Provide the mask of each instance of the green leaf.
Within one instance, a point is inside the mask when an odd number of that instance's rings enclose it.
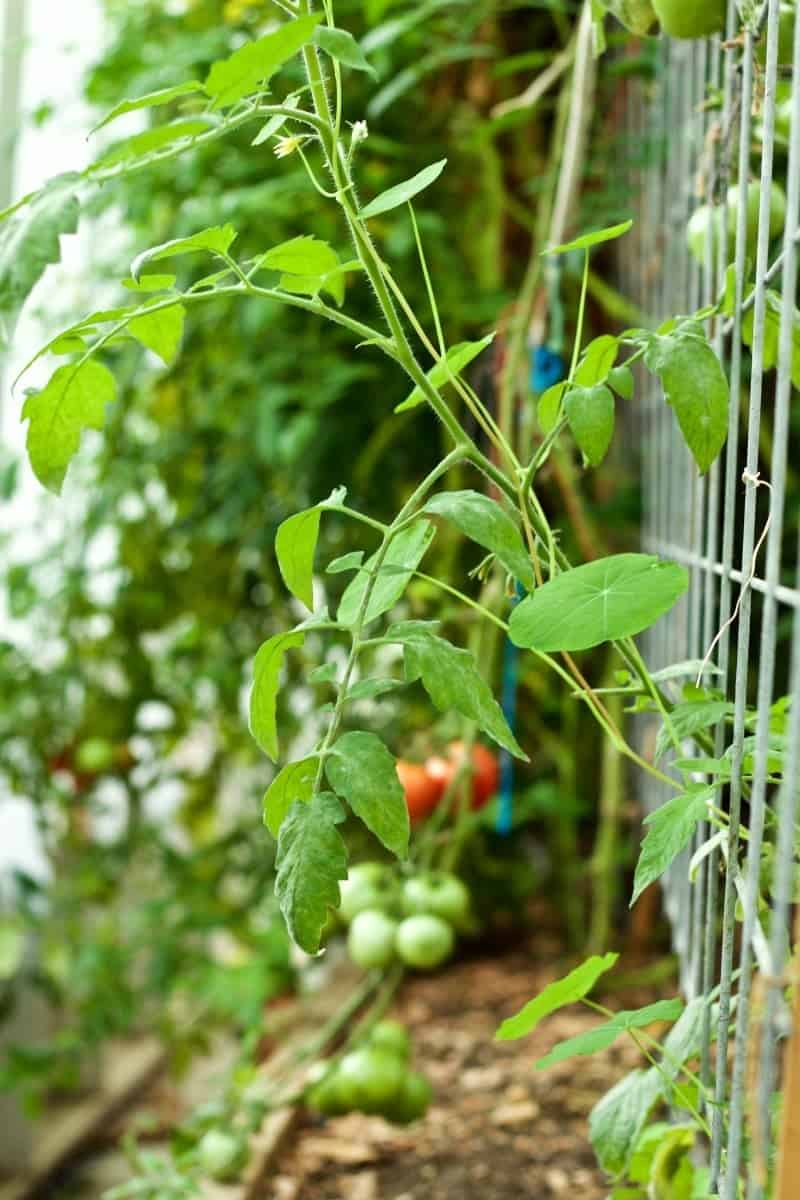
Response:
[[[90,172],[108,168],[114,165],[144,156],[182,139],[194,137],[207,132],[216,125],[209,116],[201,116],[190,119],[181,119],[171,123],[156,126],[116,143],[98,157],[90,166]]]
[[[121,280],[122,286],[131,291],[147,293],[171,289],[176,280],[176,276],[171,274],[150,274],[141,277],[138,281],[131,278]]]
[[[484,350],[493,340],[495,336],[494,332],[477,342],[462,342],[448,348],[444,361],[439,361],[425,376],[437,390],[450,381],[451,377],[456,376]],[[406,399],[395,407],[395,412],[404,412],[425,402],[425,395],[419,387],[415,387]]]
[[[707,816],[708,801],[713,801],[716,789],[712,786],[697,785],[683,794],[672,798],[648,816],[645,821],[649,828],[642,845],[636,868],[631,906],[651,883],[662,876],[676,858],[690,843],[699,822]]]
[[[734,706],[729,702],[722,700],[695,700],[682,702],[673,708],[670,714],[670,725],[665,723],[658,732],[655,749],[655,760],[657,763],[672,743],[670,726],[679,740],[683,741],[702,730],[715,725],[733,714]]]
[[[689,321],[667,335],[654,334],[650,336],[644,359],[646,366],[660,378],[667,402],[673,407],[684,437],[701,473],[709,470],[725,443],[728,429],[729,387],[722,367],[699,322]]]
[[[597,384],[606,382],[616,360],[619,348],[618,339],[610,335],[603,335],[593,340],[584,351],[574,377],[574,382],[578,387],[591,388]]]
[[[783,307],[783,299],[780,293],[767,288],[764,325],[763,366],[766,371],[778,366],[780,350],[780,330]],[[792,346],[790,372],[793,386],[800,391],[800,311],[793,306],[792,337]],[[753,346],[755,313],[753,306],[743,315],[741,331],[742,342],[749,347]],[[733,311],[733,304],[730,305],[730,316]]]
[[[134,99],[126,99],[115,106],[90,132],[94,133],[124,114],[146,108],[163,105],[186,95],[204,90],[203,84],[196,80],[190,80],[182,83],[154,91]]]
[[[267,121],[250,144],[255,147],[264,143],[281,130],[290,118],[283,114],[275,114]],[[282,106],[296,109],[299,105],[299,95],[293,94],[283,99]]]
[[[323,277],[340,266],[340,258],[329,244],[310,235],[302,235],[272,247],[258,258],[255,265],[257,269],[269,269],[291,274]]]
[[[433,497],[427,502],[424,511],[451,520],[463,534],[479,545],[492,552],[509,573],[529,591],[534,587],[535,579],[530,559],[517,526],[508,513],[495,501],[475,491],[464,490],[442,493]]]
[[[259,648],[254,661],[254,680],[250,701],[250,730],[258,744],[273,761],[277,760],[279,748],[277,732],[276,705],[280,672],[286,652],[291,648],[303,645],[305,635],[297,630],[274,635]]]
[[[74,172],[57,176],[48,182],[13,219],[7,221],[0,228],[0,316],[8,326],[13,324],[30,292],[43,274],[47,266],[60,260],[60,236],[76,232],[79,218],[78,189],[81,177]]]
[[[410,200],[431,185],[441,174],[448,160],[443,159],[425,168],[409,179],[381,193],[370,202],[366,207],[361,210],[361,217],[367,219],[380,215],[402,205]]]
[[[291,593],[303,602],[308,609],[313,609],[313,566],[318,537],[321,513],[320,506],[316,506],[287,518],[278,528],[275,539],[275,549],[279,567],[284,582]]]
[[[341,306],[344,299],[344,292],[346,268],[342,266],[324,276],[308,275],[296,275],[286,274],[281,276],[279,283],[280,288],[287,293],[305,295],[314,298],[324,291],[333,297],[337,305]]]
[[[589,249],[594,246],[616,239],[624,235],[632,228],[633,220],[629,220],[620,224],[584,234],[569,242],[545,249],[541,254],[561,254],[580,249]]]
[[[402,595],[433,539],[435,532],[433,525],[425,519],[420,519],[392,539],[384,559],[383,568],[385,573],[379,573],[366,608],[364,621],[368,623],[392,608]],[[344,625],[353,625],[357,618],[370,577],[369,572],[374,570],[377,560],[377,552],[369,558],[360,572],[350,583],[343,594],[338,609],[337,620]]]
[[[147,348],[159,356],[166,365],[170,364],[176,356],[183,334],[185,310],[182,305],[177,303],[168,307],[164,307],[152,312],[145,312],[131,320],[127,326],[128,332]]]
[[[263,820],[273,837],[278,837],[281,824],[295,802],[311,802],[318,763],[317,757],[309,757],[299,761],[285,765],[275,777],[265,793],[263,803]]]
[[[527,757],[516,740],[489,686],[481,675],[474,657],[468,650],[460,649],[432,632],[430,626],[422,622],[409,621],[392,626],[385,635],[388,639],[403,644],[406,679],[410,682],[420,679],[433,702],[440,711],[455,710],[478,724],[480,728],[500,745],[520,759],[527,761]]]
[[[540,427],[543,433],[547,435],[555,428],[558,423],[563,398],[569,383],[565,380],[550,386],[539,398],[537,406],[537,414]]]
[[[591,956],[565,977],[550,984],[536,997],[530,1001],[515,1015],[502,1023],[495,1036],[500,1040],[514,1040],[528,1035],[536,1028],[543,1018],[564,1007],[580,1000],[592,990],[599,978],[614,966],[619,956],[615,953],[609,953],[603,956]]]
[[[623,1173],[649,1119],[650,1114],[661,1095],[661,1080],[657,1070],[653,1068],[649,1070],[638,1070],[629,1074],[606,1093],[590,1114],[589,1123],[590,1138],[601,1168],[614,1177]]]
[[[347,692],[346,697],[347,701],[354,701],[366,699],[374,699],[380,696],[405,686],[405,681],[397,679],[385,678],[368,678],[359,681],[352,685]]]
[[[565,401],[565,414],[576,442],[588,463],[593,466],[599,465],[605,458],[613,438],[615,421],[615,402],[611,390],[603,384],[589,387],[577,387],[569,389]]]
[[[325,765],[328,782],[337,794],[345,799],[353,811],[388,850],[403,859],[408,853],[409,831],[409,816],[404,790],[397,775],[395,759],[378,736],[369,732],[353,731],[345,734],[337,740]]]
[[[143,267],[146,263],[184,254],[205,251],[225,256],[236,236],[236,231],[229,223],[223,226],[211,227],[185,238],[174,239],[144,251],[135,258],[131,265],[131,274],[134,280],[139,280]]]
[[[660,1068],[662,1079],[675,1080],[678,1076],[684,1063],[699,1056],[701,1050],[706,1008],[709,1004],[709,997],[699,996],[687,1004],[685,1010],[664,1041]],[[718,1005],[711,1005],[711,1023],[712,1038],[716,1036],[717,1026]]]
[[[544,584],[515,608],[510,618],[510,638],[515,645],[540,651],[577,651],[636,634],[649,627],[671,608],[688,587],[688,572],[678,565],[645,554],[622,554],[601,559],[567,571]]]
[[[339,881],[347,877],[347,851],[336,826],[341,819],[341,810],[336,798],[324,792],[307,802],[294,803],[281,824],[276,859],[275,893],[291,935],[297,944],[308,953],[313,954],[319,950],[321,933],[327,921],[329,909],[338,907],[340,900]]]
[[[322,18],[321,13],[290,21],[256,41],[247,42],[226,59],[213,63],[205,82],[205,90],[213,100],[213,108],[229,107],[252,92],[264,87],[276,71],[310,41],[316,27]]]
[[[374,76],[376,72],[367,59],[362,49],[350,33],[344,30],[327,26],[319,26],[314,33],[314,42],[331,57],[350,68],[367,72]]]
[[[585,1056],[604,1050],[613,1044],[621,1034],[630,1030],[642,1028],[657,1022],[678,1020],[685,1007],[679,999],[659,1001],[641,1009],[619,1012],[610,1020],[601,1025],[561,1042],[535,1064],[538,1071],[575,1056]]]
[[[611,370],[608,376],[608,384],[621,398],[629,401],[632,400],[634,393],[634,377],[630,368],[626,365],[622,365]]]
[[[353,570],[358,570],[362,567],[364,551],[353,551],[332,560],[325,568],[326,573],[331,574],[343,573]]]
[[[59,493],[68,467],[79,447],[83,429],[101,430],[104,425],[107,406],[115,400],[116,384],[113,376],[107,368],[90,359],[77,364],[60,366],[44,388],[27,396],[22,411],[22,419],[29,421],[26,444],[31,464],[36,476],[47,489]]]

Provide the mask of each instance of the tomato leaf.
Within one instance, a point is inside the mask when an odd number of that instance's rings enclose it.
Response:
[[[615,422],[615,402],[611,390],[603,384],[589,387],[573,387],[567,393],[564,404],[566,416],[577,445],[590,465],[597,466],[604,460],[613,438]]]
[[[308,953],[313,954],[319,950],[321,933],[328,918],[329,909],[338,907],[340,900],[339,882],[347,877],[347,854],[344,842],[336,827],[343,817],[338,799],[329,793],[321,793],[306,802],[295,802],[281,823],[276,860],[275,893],[290,933],[297,944]]]
[[[591,341],[584,351],[575,373],[574,382],[578,387],[592,388],[597,384],[606,382],[616,360],[619,347],[618,339],[610,335],[603,335]]]
[[[145,311],[139,316],[132,319],[127,326],[128,332],[147,348],[154,352],[167,366],[173,361],[177,353],[183,335],[185,308],[177,303],[151,312]]]
[[[215,120],[209,116],[201,116],[189,119],[180,119],[168,124],[158,125],[116,143],[94,160],[89,169],[90,172],[103,169],[144,156],[154,151],[183,139],[195,137],[214,128]]]
[[[254,662],[254,680],[250,700],[250,730],[258,744],[273,761],[277,760],[279,748],[277,732],[276,706],[279,687],[279,677],[285,654],[290,649],[304,644],[304,632],[290,631],[275,635],[263,644],[257,652]]]
[[[185,238],[173,239],[144,251],[135,258],[131,265],[131,275],[137,282],[141,275],[142,269],[146,263],[184,254],[205,251],[225,256],[236,236],[236,231],[229,223],[223,226],[210,227]]]
[[[365,624],[391,609],[401,597],[421,560],[432,542],[435,532],[433,525],[425,519],[420,519],[396,536],[390,544],[384,559],[382,571],[375,582],[365,613]],[[356,621],[370,576],[370,571],[374,570],[377,559],[377,554],[370,557],[343,593],[336,618],[344,625],[351,625]]]
[[[700,322],[689,321],[666,335],[649,334],[644,360],[647,367],[660,378],[667,402],[673,407],[685,440],[702,474],[708,470],[725,444],[728,428],[729,388],[725,374]]]
[[[551,255],[567,253],[573,250],[582,249],[589,249],[594,246],[619,238],[628,232],[633,227],[633,220],[629,220],[620,224],[582,235],[573,240],[542,251],[542,255]]]
[[[577,651],[636,634],[649,627],[671,608],[688,587],[688,572],[678,565],[645,554],[622,554],[601,559],[564,572],[541,586],[514,609],[510,621],[510,638],[516,646],[542,651]]]
[[[263,805],[263,820],[272,835],[277,838],[282,823],[295,801],[307,803],[312,799],[314,783],[317,771],[318,761],[316,757],[310,757],[285,765],[271,782],[264,796]]]
[[[362,48],[349,32],[321,24],[314,32],[314,42],[331,57],[352,69],[364,71],[375,76],[375,70],[366,57]]]
[[[494,331],[479,341],[458,343],[448,349],[444,361],[440,360],[430,371],[426,373],[426,377],[435,388],[440,388],[450,381],[451,376],[456,376],[484,350],[493,340],[495,336]],[[394,411],[399,413],[416,407],[425,402],[425,394],[419,387],[415,387],[406,399],[396,406]]]
[[[495,501],[475,491],[466,490],[440,493],[427,501],[424,511],[451,520],[463,534],[479,545],[492,552],[509,573],[529,591],[534,587],[535,581],[532,565],[518,528],[509,514]]]
[[[79,202],[77,193],[81,178],[77,173],[61,174],[50,180],[15,217],[4,222],[0,230],[0,316],[8,326],[13,324],[30,292],[42,276],[47,266],[60,260],[60,236],[76,232],[79,218]]]
[[[632,371],[628,366],[623,364],[622,366],[616,367],[609,372],[607,383],[621,398],[629,401],[633,398],[634,392],[634,379]]]
[[[205,81],[205,90],[213,100],[213,108],[229,107],[249,94],[265,86],[275,72],[309,42],[322,17],[321,13],[288,21],[277,30],[255,41],[246,42],[228,57],[213,64]]]
[[[566,976],[550,984],[536,997],[530,1001],[515,1015],[505,1020],[494,1035],[499,1040],[514,1040],[528,1035],[537,1027],[543,1018],[564,1007],[580,1000],[592,990],[599,978],[614,966],[619,956],[615,953],[609,953],[603,956],[591,956]]]
[[[734,708],[730,702],[714,699],[686,701],[677,704],[670,713],[670,725],[665,723],[658,732],[655,749],[655,761],[658,762],[671,744],[671,729],[680,740],[688,738],[700,731],[714,725],[733,714]]]
[[[275,550],[281,575],[289,591],[311,610],[314,606],[313,589],[313,569],[322,509],[318,505],[285,519],[278,528],[275,539]]]
[[[537,414],[540,427],[545,435],[550,433],[557,425],[561,409],[562,400],[569,384],[565,380],[557,383],[548,388],[539,398],[537,406]]]
[[[455,710],[478,724],[480,728],[501,746],[520,759],[527,761],[527,756],[517,742],[489,686],[480,673],[476,660],[468,650],[458,648],[434,633],[426,623],[411,621],[393,625],[386,633],[386,639],[403,644],[406,679],[410,682],[420,679],[433,702],[440,711]]]
[[[605,1094],[590,1114],[589,1125],[590,1139],[601,1167],[613,1177],[623,1173],[647,1123],[652,1110],[661,1096],[662,1084],[657,1068],[631,1072]]]
[[[443,159],[425,168],[410,178],[381,193],[361,210],[361,218],[368,219],[383,214],[409,201],[432,184],[441,174],[448,160]]]
[[[205,90],[203,84],[196,80],[190,80],[179,84],[156,90],[134,99],[126,99],[119,103],[104,116],[104,118],[89,132],[94,133],[124,114],[135,111],[156,106],[164,105],[183,96]]]
[[[301,235],[270,248],[256,259],[256,269],[270,269],[290,274],[323,276],[340,266],[339,257],[328,243],[310,235]]]
[[[107,406],[115,400],[116,384],[113,376],[107,368],[91,359],[80,363],[58,367],[43,390],[29,392],[22,409],[22,419],[29,421],[26,443],[31,465],[38,479],[49,490],[59,494],[69,465],[79,447],[82,433],[86,429],[102,430]]]
[[[635,873],[633,894],[630,903],[632,907],[641,894],[652,882],[661,877],[681,852],[689,845],[699,822],[706,818],[708,802],[714,799],[715,790],[713,786],[696,785],[683,794],[672,798],[649,815],[646,819],[648,830],[641,847]]]
[[[575,1056],[586,1056],[605,1049],[612,1045],[622,1033],[635,1029],[643,1028],[656,1022],[676,1021],[684,1010],[683,1003],[677,999],[659,1001],[640,1009],[618,1012],[611,1020],[557,1044],[549,1053],[534,1064],[539,1071]]]
[[[395,759],[378,736],[369,732],[353,731],[345,734],[337,740],[325,765],[327,779],[334,791],[346,800],[350,807],[384,846],[399,858],[407,856],[409,836],[409,816],[403,788],[397,775]]]

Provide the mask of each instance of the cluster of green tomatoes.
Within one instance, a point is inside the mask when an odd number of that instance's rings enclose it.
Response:
[[[364,970],[385,969],[398,962],[414,970],[429,970],[438,967],[453,955],[457,934],[469,928],[471,911],[470,895],[464,883],[454,875],[443,871],[422,872],[401,881],[390,866],[377,862],[366,862],[354,866],[341,886],[340,918],[349,926],[347,942],[351,960]]]
[[[326,1116],[335,1116],[355,1111],[378,1115],[395,1124],[407,1125],[422,1117],[426,1112],[432,1096],[432,1087],[424,1075],[410,1068],[411,1042],[407,1031],[401,1023],[391,1020],[383,1020],[376,1024],[364,1044],[346,1054],[332,1066],[320,1065],[319,1078],[313,1084],[306,1098],[309,1107]]]

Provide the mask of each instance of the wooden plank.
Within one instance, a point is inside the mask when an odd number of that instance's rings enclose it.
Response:
[[[40,1133],[35,1146],[30,1172],[0,1184],[0,1200],[23,1200],[36,1195],[56,1170],[85,1145],[109,1123],[160,1073],[167,1061],[163,1045],[156,1039],[149,1038],[135,1042],[112,1042],[107,1048],[101,1088],[84,1098],[53,1106],[39,1125]]]

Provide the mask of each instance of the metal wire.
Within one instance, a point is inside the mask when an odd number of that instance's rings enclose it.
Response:
[[[798,497],[787,497],[794,367],[799,318],[796,310],[800,232],[800,87],[792,87],[785,224],[777,248],[769,225],[776,158],[776,93],[787,64],[779,64],[780,0],[768,0],[743,33],[739,5],[729,0],[726,36],[705,41],[662,43],[660,73],[650,93],[647,126],[656,151],[642,182],[640,248],[650,267],[632,263],[630,284],[654,319],[712,305],[725,289],[728,268],[729,184],[738,182],[731,310],[715,318],[710,334],[732,389],[730,419],[725,455],[705,479],[699,479],[657,382],[642,374],[643,543],[646,549],[684,564],[690,570],[690,596],[647,634],[645,650],[654,669],[685,658],[700,660],[719,629],[714,682],[733,702],[733,721],[714,730],[715,755],[729,755],[733,774],[725,803],[729,820],[727,844],[702,857],[694,882],[689,883],[686,854],[663,878],[664,899],[686,998],[718,992],[716,1029],[708,1007],[701,1048],[701,1080],[712,1089],[709,1191],[727,1200],[766,1200],[774,1159],[776,1092],[780,1085],[780,1050],[792,1018],[784,998],[796,875],[795,828],[800,805],[800,554],[795,529]],[[686,220],[701,202],[714,207],[701,265],[687,251]],[[782,784],[774,787],[774,707],[787,683],[792,700],[786,718]],[[761,184],[754,275],[750,275],[753,246],[746,191],[753,167]],[[643,804],[649,812],[670,797],[664,786],[649,780],[643,784]],[[773,862],[772,894],[764,907],[765,850]],[[776,372],[772,370],[774,330],[776,296],[781,305]],[[800,25],[795,21],[792,79],[800,62]],[[766,552],[752,571],[754,548],[761,546],[767,520]],[[702,846],[710,831],[702,827],[692,849]],[[643,750],[652,744],[653,728],[642,734]],[[750,763],[750,786],[743,784],[742,769]]]

